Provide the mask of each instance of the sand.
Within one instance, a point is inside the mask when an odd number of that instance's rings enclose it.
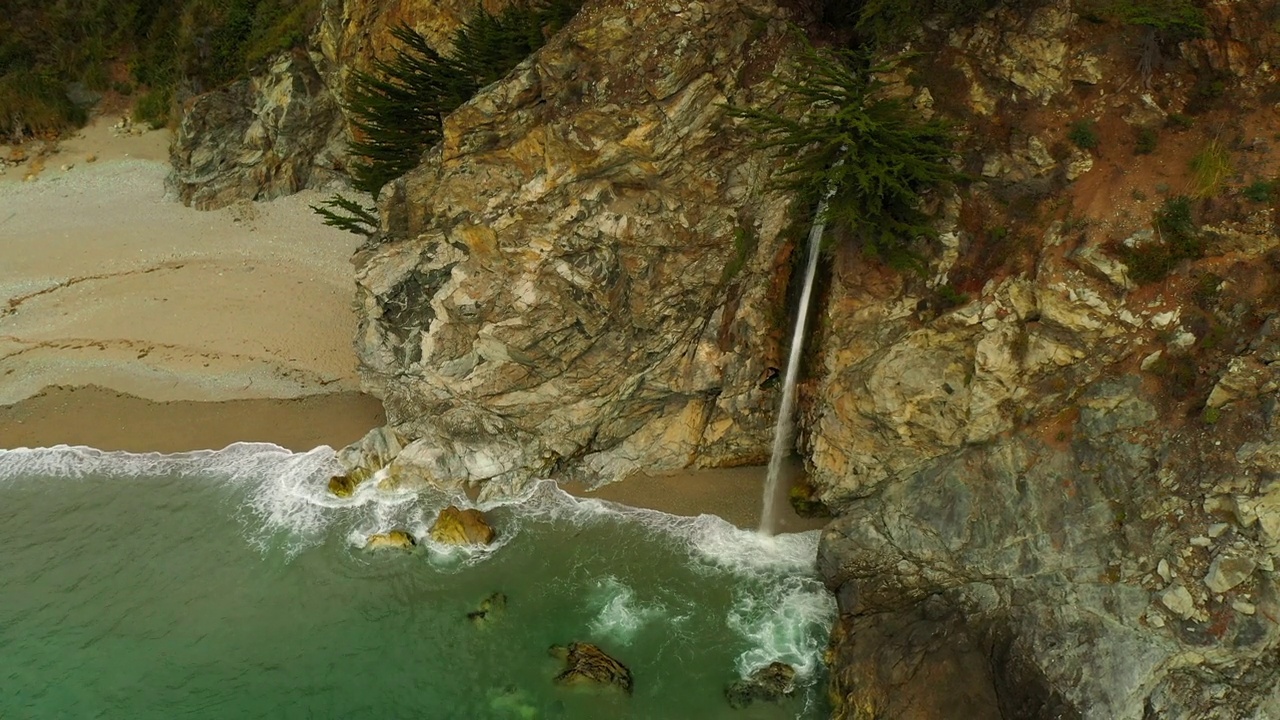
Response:
[[[237,441],[270,441],[295,450],[347,445],[384,420],[379,401],[360,394],[352,343],[357,322],[351,305],[355,287],[349,259],[360,238],[323,226],[308,207],[323,196],[313,191],[268,203],[243,203],[215,212],[194,211],[165,196],[169,132],[120,133],[112,127],[116,118],[100,118],[43,158],[35,142],[23,149],[42,168],[31,181],[32,163],[0,170],[0,447],[46,447],[59,444],[88,445],[108,450],[169,452],[220,448]]]
[[[323,226],[308,207],[323,196],[313,191],[268,203],[244,203],[214,212],[198,212],[164,197],[166,131],[114,138],[107,123],[100,120],[45,161],[47,168],[32,183],[15,180],[25,169],[9,169],[0,185],[0,403],[9,405],[55,385],[93,385],[156,401],[287,398],[359,390],[352,341],[357,323],[351,306],[354,284],[349,259],[360,238]]]

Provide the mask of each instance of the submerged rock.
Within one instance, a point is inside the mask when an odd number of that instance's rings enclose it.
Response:
[[[741,679],[728,686],[725,691],[726,699],[733,708],[743,708],[759,701],[777,702],[794,694],[796,672],[793,666],[780,662],[773,662],[768,666],[758,669],[747,678]]]
[[[476,610],[467,613],[467,618],[477,625],[485,624],[493,619],[505,610],[507,599],[504,593],[500,592],[494,592],[482,601]]]
[[[366,549],[374,549],[387,548],[409,550],[416,546],[417,542],[413,535],[403,530],[392,530],[388,532],[371,535],[366,542]]]
[[[475,508],[463,510],[451,504],[439,513],[429,532],[431,539],[438,543],[454,545],[487,545],[493,542],[496,532],[488,523],[483,513]]]
[[[629,694],[633,691],[632,676],[628,668],[593,644],[574,642],[567,646],[553,646],[548,650],[552,656],[564,659],[567,668],[555,677],[555,682],[561,684],[591,683],[617,686]]]

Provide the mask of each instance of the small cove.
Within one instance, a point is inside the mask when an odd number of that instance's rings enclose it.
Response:
[[[0,451],[0,533],[7,551],[1,557],[0,677],[10,689],[0,703],[3,717],[394,717],[463,718],[808,718],[825,716],[821,654],[835,607],[813,570],[816,531],[767,538],[712,516],[680,517],[567,495],[550,482],[534,484],[518,499],[483,506],[502,535],[497,548],[476,554],[422,544],[411,553],[365,551],[358,546],[369,533],[401,526],[421,537],[438,508],[463,499],[428,493],[387,494],[365,489],[342,501],[323,492],[335,459],[327,447],[300,454],[267,444],[238,444],[217,452],[135,455],[76,448]],[[546,648],[571,641],[594,642],[632,668],[635,695],[552,684],[560,666]],[[791,703],[732,710],[722,697],[725,684],[775,659],[797,665],[804,685]],[[465,616],[494,590],[509,597],[506,611],[478,626]]]

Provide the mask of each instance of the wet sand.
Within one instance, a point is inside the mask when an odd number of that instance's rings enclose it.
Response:
[[[675,515],[694,516],[704,513],[715,514],[741,528],[756,528],[760,526],[766,468],[761,465],[740,468],[674,471],[647,475],[634,475],[622,481],[591,490],[573,483],[564,484],[565,490],[580,497],[596,498],[628,505],[653,509]],[[797,532],[824,527],[828,519],[798,517],[784,497],[778,504],[778,521],[773,532]],[[789,466],[785,475],[787,487],[799,476],[800,469],[797,463]]]
[[[270,442],[295,451],[306,451],[324,444],[338,449],[357,440],[370,429],[386,421],[379,400],[357,393],[337,393],[290,399],[254,399],[213,402],[176,401],[156,402],[92,386],[76,388],[55,387],[14,405],[0,407],[0,448],[49,447],[60,444],[88,446],[110,451],[171,453],[203,449],[220,449],[236,442]]]

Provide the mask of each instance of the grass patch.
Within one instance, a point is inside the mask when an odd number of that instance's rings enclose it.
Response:
[[[1191,159],[1190,166],[1192,173],[1192,186],[1194,197],[1206,198],[1218,195],[1222,190],[1224,184],[1233,172],[1229,152],[1217,139],[1211,141]]]

